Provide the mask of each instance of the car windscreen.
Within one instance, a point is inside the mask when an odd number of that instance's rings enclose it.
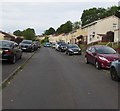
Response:
[[[69,48],[80,48],[76,45],[69,45]]]
[[[23,44],[31,44],[33,42],[29,41],[22,41]]]
[[[45,43],[48,45],[50,45],[50,43]]]
[[[67,44],[61,44],[61,46],[67,46]]]
[[[57,42],[58,45],[64,43],[62,42]]]
[[[10,48],[11,47],[13,43],[4,41],[0,41],[0,48]]]
[[[109,47],[96,47],[96,52],[100,54],[116,54],[116,52],[113,48]]]

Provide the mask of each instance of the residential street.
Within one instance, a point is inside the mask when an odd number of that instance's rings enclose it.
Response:
[[[10,85],[4,89],[3,90],[2,94],[3,98],[3,109],[117,109],[118,107],[118,87],[119,83],[111,80],[110,75],[107,73],[101,70],[97,70],[93,65],[89,64],[85,64],[83,54],[82,56],[78,55],[73,56],[69,56],[63,53],[58,52],[51,48],[47,48],[42,47],[32,58],[22,71],[18,73],[14,79],[12,80]]]

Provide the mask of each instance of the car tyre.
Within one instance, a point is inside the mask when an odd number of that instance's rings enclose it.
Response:
[[[117,70],[116,72],[115,68],[112,68],[110,69],[111,79],[115,81],[120,81],[120,79],[117,74]]]
[[[19,58],[20,59],[22,59],[22,53]]]
[[[89,64],[87,57],[85,57],[85,63],[88,64]]]
[[[70,56],[72,56],[72,53],[71,55],[69,51],[68,54]]]
[[[96,59],[95,66],[99,71],[101,68],[101,66],[99,62],[98,63],[98,59],[97,61]]]
[[[14,55],[12,59],[12,60],[9,61],[13,64],[17,63],[16,62],[16,58],[17,60],[16,55]]]

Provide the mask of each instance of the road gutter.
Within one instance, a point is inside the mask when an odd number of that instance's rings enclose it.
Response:
[[[16,69],[4,80],[3,79],[1,86],[0,84],[0,89],[2,89],[6,87],[10,84],[10,81],[14,79],[14,78],[18,73],[19,72],[21,71],[31,58],[34,56],[35,52],[25,61],[25,62]]]

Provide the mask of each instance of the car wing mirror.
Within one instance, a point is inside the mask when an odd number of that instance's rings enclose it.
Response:
[[[95,52],[92,53],[95,57],[97,53]]]

